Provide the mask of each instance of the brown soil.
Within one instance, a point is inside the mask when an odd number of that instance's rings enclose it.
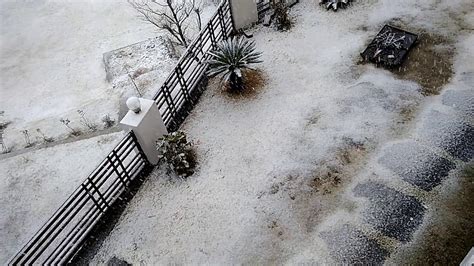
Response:
[[[335,158],[339,163],[335,165],[325,165],[314,172],[309,185],[315,192],[322,192],[323,195],[331,193],[340,186],[343,180],[347,180],[349,175],[353,172],[348,167],[362,159],[366,153],[366,149],[363,143],[354,142],[352,139],[344,139],[345,145],[337,150]]]
[[[304,228],[307,232],[311,232],[320,221],[324,217],[336,208],[348,209],[352,207],[345,199],[341,198],[337,192],[341,191],[347,185],[366,159],[368,153],[366,144],[356,142],[351,139],[347,138],[337,151],[336,149],[333,159],[327,162],[322,162],[318,164],[312,173],[307,176],[289,175],[272,184],[268,191],[260,194],[258,198],[263,196],[279,198],[283,197],[288,200],[296,218],[300,221],[301,226],[298,230]]]
[[[422,33],[413,49],[409,53],[403,64],[398,68],[392,70],[396,75],[403,79],[411,80],[416,82],[422,86],[422,93],[425,95],[438,95],[444,85],[448,83],[453,74],[453,58],[454,52],[449,40],[440,36],[426,33]],[[415,29],[411,32],[417,32]]]
[[[224,85],[224,91],[226,95],[232,98],[251,98],[255,96],[262,91],[266,83],[266,77],[262,71],[257,69],[258,70],[244,70],[243,73],[244,86],[246,87],[243,90],[239,91],[232,90],[228,85]]]

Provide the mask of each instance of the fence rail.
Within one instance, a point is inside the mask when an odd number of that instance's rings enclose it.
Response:
[[[40,263],[45,264],[59,264],[66,263],[74,254],[86,239],[87,234],[122,193],[127,190],[132,182],[149,163],[141,149],[133,132],[129,132],[79,187],[73,193],[33,237],[9,263],[13,265],[28,265]]]
[[[208,51],[214,49],[219,42],[229,37],[234,29],[231,13],[231,8],[228,1],[222,1],[216,12],[194,40],[189,46],[178,62],[173,72],[169,75],[160,89],[153,98],[156,102],[161,113],[166,126],[171,131],[176,130],[185,118],[202,91],[198,87],[202,86],[206,81],[206,71],[208,66],[207,62],[210,58]]]
[[[257,8],[258,20],[259,23],[263,22],[266,12],[267,12],[271,9],[271,5],[270,0],[259,0],[255,3],[257,4]]]
[[[90,233],[111,207],[123,194],[129,190],[143,170],[150,166],[133,132],[129,132],[79,187],[15,256],[8,264],[14,265],[49,264],[65,264],[71,260],[87,239]],[[215,13],[203,29],[187,49],[178,62],[175,68],[153,98],[157,104],[168,130],[173,131],[177,129],[195,103],[201,92],[206,79],[207,61],[209,57],[208,51],[215,48],[218,42],[229,37],[234,28],[231,13],[230,5],[227,0],[223,0]]]
[[[271,0],[256,0],[258,19],[258,23],[260,23],[264,22],[265,15],[271,11],[272,9],[272,4]],[[294,5],[300,1],[298,0],[284,0],[282,1],[287,7],[291,8]],[[272,14],[272,12],[269,13]]]

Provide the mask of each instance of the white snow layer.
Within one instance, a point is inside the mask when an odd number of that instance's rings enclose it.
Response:
[[[3,137],[8,148],[13,148],[12,153],[0,156],[0,264],[4,264],[47,220],[54,212],[105,157],[119,141],[123,133],[111,133],[116,129],[106,129],[101,132],[91,133],[85,125],[81,125],[78,109],[84,110],[87,119],[103,130],[100,119],[107,114],[118,123],[120,99],[134,92],[116,88],[107,82],[103,61],[103,53],[139,42],[162,34],[148,23],[142,22],[126,0],[56,1],[19,1],[7,0],[0,2],[0,109],[0,123],[10,122]],[[87,134],[108,134],[101,136],[66,144],[62,144],[76,139],[66,139],[71,131],[60,123],[59,118],[70,118],[70,126]],[[52,137],[56,143],[48,143],[56,146],[44,149],[36,146],[24,151],[25,142],[21,130],[28,130],[32,142],[37,145],[43,142],[42,136],[37,131],[38,127],[48,137]],[[204,1],[203,22],[207,21],[216,8],[208,1]],[[169,73],[156,70],[152,81],[160,85]],[[147,67],[145,59],[141,58],[143,66]],[[173,64],[167,61],[153,64]]]
[[[267,77],[267,86],[254,98],[230,99],[213,84],[209,87],[183,127],[197,144],[199,170],[184,182],[169,176],[159,168],[143,186],[95,257],[93,263],[103,264],[114,255],[131,263],[162,264],[212,264],[328,262],[327,253],[317,233],[323,225],[336,223],[353,216],[355,206],[344,199],[344,195],[313,193],[307,183],[317,174],[334,167],[343,174],[342,184],[349,184],[357,174],[357,167],[343,164],[339,154],[353,144],[362,145],[368,154],[373,154],[385,143],[392,139],[401,138],[414,126],[409,114],[414,116],[437,97],[423,97],[418,83],[397,79],[388,71],[357,63],[359,54],[382,26],[391,20],[396,19],[432,33],[445,36],[449,31],[457,49],[452,82],[456,82],[465,71],[473,71],[472,61],[474,42],[472,33],[458,26],[460,21],[472,29],[472,1],[429,0],[417,1],[357,1],[347,9],[333,13],[319,7],[315,1],[303,0],[290,11],[296,22],[292,31],[282,33],[270,28],[257,27],[253,34],[258,49],[264,53],[261,68]]]
[[[107,114],[117,122],[120,108],[128,96],[136,95],[133,86],[115,86],[107,82],[103,59],[104,53],[162,35],[154,26],[141,20],[126,0],[52,1],[19,1],[7,0],[0,3],[0,84],[0,123],[11,122],[5,130],[4,139],[10,148],[21,150],[24,144],[21,129],[33,132],[38,128],[49,137],[60,139],[67,138],[68,129],[59,122],[60,118],[69,118],[72,128],[88,129],[81,123],[77,110],[83,110],[89,120],[97,124],[101,124],[101,118]],[[144,85],[159,87],[169,73],[155,70],[153,79]],[[207,21],[216,8],[204,0],[203,22]],[[165,69],[170,69],[175,62],[153,62],[163,64]],[[136,68],[147,67],[145,58],[141,66],[137,64]]]
[[[38,150],[9,158],[0,161],[0,264],[5,264],[40,228],[99,164],[123,136],[123,132],[119,132]]]

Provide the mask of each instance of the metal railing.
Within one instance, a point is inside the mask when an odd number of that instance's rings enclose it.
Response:
[[[216,12],[194,40],[189,46],[178,62],[172,73],[169,75],[160,89],[153,98],[156,102],[161,113],[165,124],[170,131],[176,130],[186,117],[200,95],[207,80],[206,73],[208,66],[207,60],[211,58],[207,51],[214,49],[219,42],[228,38],[232,33],[234,28],[232,18],[230,5],[228,1],[222,1]]]
[[[260,23],[264,22],[265,15],[270,11],[272,10],[272,1],[270,0],[256,0],[258,19],[258,23]],[[289,8],[290,8],[299,2],[299,0],[293,1],[295,0],[289,0],[291,1],[285,0],[279,0],[282,2]]]
[[[70,262],[87,239],[91,232],[97,224],[116,201],[124,195],[138,178],[142,171],[150,166],[133,132],[129,132],[80,186],[15,256],[8,263],[12,265],[51,264],[64,264]],[[185,52],[178,62],[174,70],[169,76],[153,98],[156,102],[168,130],[172,131],[176,130],[186,117],[204,88],[206,80],[207,61],[209,57],[208,51],[215,48],[218,42],[229,37],[234,28],[232,19],[230,3],[224,0],[219,6],[216,12]]]
[[[129,132],[112,151],[54,214],[22,249],[16,255],[9,263],[13,265],[50,264],[60,264],[68,262],[85,240],[88,233],[110,207],[129,187],[134,180],[149,163],[141,149],[133,132]]]
[[[257,4],[257,8],[258,20],[259,23],[263,22],[265,15],[271,8],[271,4],[269,0],[259,0],[255,3]]]

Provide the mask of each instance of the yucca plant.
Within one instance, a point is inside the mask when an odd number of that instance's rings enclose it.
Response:
[[[212,56],[209,62],[209,68],[208,75],[212,77],[221,75],[221,80],[229,85],[232,90],[243,90],[245,87],[245,82],[242,71],[246,69],[253,69],[249,66],[251,65],[263,62],[260,59],[261,53],[255,51],[255,44],[253,41],[249,41],[241,37],[233,37],[218,44],[217,49],[208,53]]]
[[[322,6],[323,5],[328,9],[332,8],[336,12],[339,7],[345,8],[352,0],[319,0],[319,2]]]

